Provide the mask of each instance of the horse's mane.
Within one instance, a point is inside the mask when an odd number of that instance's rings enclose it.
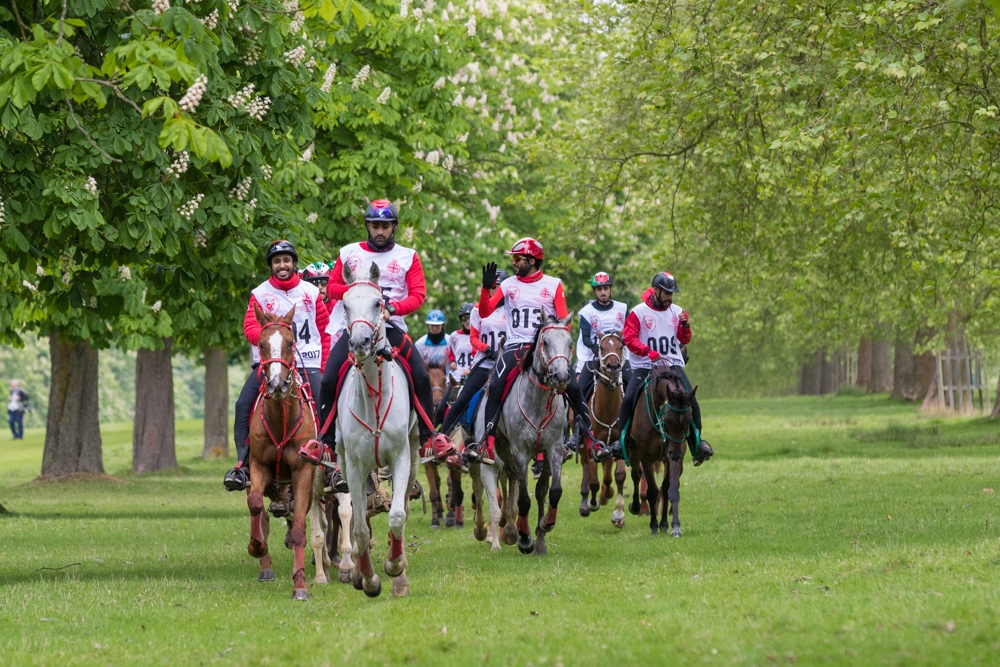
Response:
[[[527,349],[524,356],[520,361],[520,369],[525,372],[530,371],[532,366],[532,362],[540,337],[543,327],[539,326],[536,330],[530,345]]]
[[[679,405],[674,407],[684,408],[688,406],[690,393],[686,388],[681,374],[671,366],[664,364],[654,364],[650,376],[650,384],[656,389],[662,381],[666,381],[671,383],[680,390],[672,394],[677,397]],[[671,395],[671,393],[668,388],[668,399]]]

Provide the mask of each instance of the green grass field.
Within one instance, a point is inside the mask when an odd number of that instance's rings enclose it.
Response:
[[[682,539],[649,536],[648,518],[628,516],[623,532],[610,526],[610,505],[585,520],[576,514],[580,467],[570,464],[559,524],[549,539],[549,557],[524,556],[511,546],[496,554],[472,538],[471,527],[433,531],[415,503],[408,529],[411,596],[370,600],[347,585],[311,586],[311,602],[291,601],[291,554],[272,538],[277,583],[256,583],[257,562],[246,554],[248,518],[244,496],[224,493],[220,481],[228,462],[200,460],[200,421],[178,424],[178,472],[140,477],[130,475],[130,426],[104,427],[106,469],[120,482],[31,483],[40,468],[43,433],[34,430],[21,442],[0,444],[0,501],[11,513],[0,518],[0,665],[154,664],[309,665],[457,664],[462,665],[801,664],[997,664],[1000,659],[1000,496],[1000,426],[983,419],[930,419],[880,396],[704,401],[706,433],[718,455],[707,466],[686,469],[682,482]],[[385,558],[385,515],[376,520],[376,565]]]

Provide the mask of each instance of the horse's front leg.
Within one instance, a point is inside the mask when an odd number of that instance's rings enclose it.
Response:
[[[307,517],[310,531],[310,542],[316,567],[316,576],[313,583],[324,584],[329,583],[329,568],[331,560],[327,545],[327,534],[329,527],[326,510],[323,500],[324,496],[325,478],[324,469],[320,466],[314,466],[312,474],[311,502]]]
[[[632,464],[630,468],[630,475],[633,485],[632,499],[628,508],[630,513],[637,516],[640,515],[641,509],[640,501],[641,475],[641,466],[637,458],[637,453],[630,453],[630,459]]]
[[[441,496],[440,481],[440,477],[438,469],[438,464],[432,463],[425,463],[424,467],[429,489],[429,498],[432,509],[432,516],[430,529],[439,529],[443,508]]]
[[[516,477],[518,486],[517,507],[518,516],[517,521],[518,543],[518,549],[524,554],[532,553],[534,548],[534,541],[529,533],[528,520],[528,514],[530,513],[531,501],[527,483],[527,464],[515,456],[514,463],[518,468],[512,472]]]
[[[668,460],[669,472],[669,485],[667,495],[671,505],[672,523],[671,535],[674,537],[682,537],[679,518],[679,502],[680,498],[679,485],[679,481],[683,471],[683,454],[676,460]],[[664,504],[664,524],[666,516],[666,501]],[[661,526],[661,530],[666,530],[665,524]]]
[[[270,469],[257,463],[252,455],[250,461],[250,474],[251,482],[247,497],[247,502],[251,517],[250,528],[250,540],[248,546],[248,552],[251,556],[260,560],[259,581],[271,581],[275,579],[267,542],[269,530],[269,520],[263,504],[263,491],[271,480],[272,474]]]
[[[348,485],[350,490],[352,510],[352,532],[355,546],[354,551],[356,562],[352,577],[352,583],[357,590],[363,590],[368,597],[377,597],[381,592],[381,583],[374,570],[370,551],[371,533],[367,518],[366,482],[369,473],[353,463],[348,457],[344,457],[344,462]]]
[[[488,502],[484,494],[485,490],[480,471],[479,466],[474,464],[469,467],[470,476],[472,479],[472,501],[474,505],[474,536],[478,541],[482,541],[486,539],[488,532],[484,515],[483,506],[485,502]]]
[[[642,461],[643,474],[643,478],[646,484],[646,492],[650,510],[650,528],[652,536],[658,536],[658,531],[657,513],[656,509],[659,498],[659,492],[655,475],[655,467],[652,460],[644,457]]]
[[[543,466],[541,473],[536,483],[535,494],[535,498],[538,511],[538,519],[535,531],[535,540],[532,553],[536,555],[547,555],[547,547],[545,543],[545,530],[546,495],[549,489],[551,477],[550,466]]]
[[[489,508],[489,532],[491,547],[491,551],[497,552],[501,550],[501,540],[498,532],[502,516],[502,508],[497,494],[498,472],[496,468],[503,464],[498,460],[493,466],[478,463],[473,465],[478,467],[480,477],[483,483],[485,499]],[[504,529],[505,535],[508,530]]]
[[[449,469],[449,484],[450,488],[449,505],[450,513],[454,513],[453,524],[456,529],[460,529],[464,527],[464,491],[462,487],[462,475],[461,470],[455,470]]]
[[[589,517],[591,510],[588,502],[590,469],[588,452],[585,446],[580,453],[580,459],[582,471],[581,486],[580,490],[581,498],[579,509],[580,516],[585,517]]]
[[[603,471],[603,475],[600,494],[600,505],[602,506],[606,505],[611,498],[615,496],[612,487],[612,472],[614,461],[609,460],[602,463]]]
[[[551,476],[551,485],[548,492],[548,507],[543,519],[541,513],[538,528],[542,531],[547,533],[554,529],[557,519],[558,506],[561,499],[562,491],[561,478],[563,463],[559,446],[552,448],[548,454],[550,461],[549,469]]]
[[[299,461],[289,463],[289,468],[293,471],[292,478],[292,484],[296,500],[292,524],[290,532],[290,540],[293,552],[293,582],[294,588],[292,598],[296,600],[308,600],[309,596],[306,583],[304,548],[306,540],[306,518],[312,505],[313,475],[315,468],[312,464]],[[317,561],[317,568],[322,567],[321,563]]]
[[[615,508],[612,514],[611,521],[614,527],[624,528],[625,524],[625,514],[624,485],[626,478],[626,467],[623,460],[617,460],[614,476],[617,489]]]
[[[338,566],[338,580],[344,583],[351,583],[351,574],[354,567],[354,549],[352,545],[352,502],[350,494],[337,493],[337,517],[340,527],[338,544],[341,556]]]
[[[403,542],[407,513],[410,477],[410,460],[409,451],[407,447],[394,462],[392,468],[392,476],[393,496],[388,518],[389,528],[389,553],[384,564],[384,572],[394,579],[392,594],[396,597],[405,596],[408,592],[408,582],[406,576],[406,568],[407,564]]]

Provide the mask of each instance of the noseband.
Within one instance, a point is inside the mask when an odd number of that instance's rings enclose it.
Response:
[[[557,329],[568,331],[570,330],[568,326],[550,325],[541,328],[538,335],[538,357],[544,371],[544,375],[541,379],[544,381],[549,381],[551,377],[549,369],[551,364],[558,359],[566,359],[568,366],[570,362],[568,355],[556,355],[546,360],[544,350],[544,340],[543,335],[546,330]]]
[[[348,337],[353,336],[353,328],[355,324],[361,323],[371,328],[373,333],[372,350],[377,349],[377,344],[382,340],[380,323],[376,324],[363,318],[359,318],[349,322],[346,328]],[[381,288],[376,284],[369,281],[359,281],[353,283],[349,286],[348,291],[355,286],[362,285],[373,287],[381,293]],[[379,315],[378,319],[381,319],[382,310],[384,309],[384,303],[379,310]]]
[[[266,364],[277,363],[289,370],[290,373],[294,374],[294,362],[288,362],[280,357],[270,357],[266,361],[261,353],[261,361],[258,367],[257,372],[258,379],[262,382],[261,387],[261,391],[266,399],[271,399],[271,395],[264,390],[263,373]],[[277,321],[264,325],[261,329],[260,339],[263,340],[263,331],[270,327],[282,327],[294,331],[292,326],[284,322]],[[293,335],[293,357],[297,351]]]
[[[608,387],[612,389],[619,386],[621,382],[621,375],[622,355],[616,352],[612,351],[605,354],[599,349],[599,369],[596,374],[603,380]],[[611,377],[607,367],[606,361],[612,357],[617,358],[619,365],[619,371],[616,378]],[[598,334],[598,345],[600,346],[605,339],[613,337],[621,341],[624,349],[624,342],[622,336],[617,333],[610,333],[608,334]]]

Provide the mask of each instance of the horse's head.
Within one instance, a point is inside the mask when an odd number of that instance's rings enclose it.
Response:
[[[543,309],[540,325],[537,333],[532,365],[535,372],[544,382],[559,391],[565,390],[571,379],[570,360],[573,354],[572,347],[573,342],[570,329],[573,313],[564,318],[548,317]]]
[[[606,333],[598,333],[599,361],[601,374],[610,387],[614,388],[620,384],[624,355],[624,343],[621,331]]]
[[[259,371],[266,379],[265,394],[270,397],[281,401],[290,393],[295,363],[293,324],[295,305],[283,316],[263,312],[255,302],[254,309],[256,320],[262,326],[259,342],[260,364]]]
[[[349,265],[343,264],[343,278],[348,287],[343,299],[347,329],[346,334],[349,338],[349,349],[359,363],[378,352],[385,339],[384,325],[382,315],[384,304],[382,292],[378,284],[380,272],[374,262],[371,266],[368,280],[358,279]]]
[[[658,365],[653,368],[651,382],[655,388],[656,408],[661,417],[663,425],[671,444],[668,448],[670,457],[675,460],[683,457],[683,442],[687,435],[692,418],[692,404],[698,387],[690,391],[686,390],[682,376],[667,365]]]
[[[447,375],[445,370],[439,366],[428,366],[428,373],[430,380],[433,401],[436,406],[444,396],[447,386]]]

